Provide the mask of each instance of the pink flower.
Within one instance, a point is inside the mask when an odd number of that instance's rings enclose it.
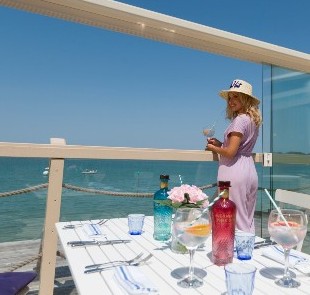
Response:
[[[169,197],[167,198],[171,200],[172,204],[179,204],[179,205],[184,207],[187,205],[191,204],[195,204],[199,207],[207,207],[209,203],[208,200],[208,196],[204,193],[203,193],[201,189],[194,185],[190,186],[191,185],[184,184],[179,187],[175,187],[169,191],[168,192]]]

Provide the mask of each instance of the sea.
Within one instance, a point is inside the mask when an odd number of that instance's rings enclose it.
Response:
[[[67,159],[65,163],[63,183],[77,186],[83,189],[92,189],[124,193],[153,193],[159,189],[159,174],[166,174],[170,175],[169,188],[183,184],[192,184],[199,187],[216,183],[218,162],[158,161],[134,160],[93,160]],[[63,188],[62,195],[60,221],[66,221],[100,219],[105,218],[125,217],[131,213],[143,213],[147,215],[153,215],[153,202],[152,197],[131,197],[97,194]],[[36,191],[8,196],[0,198],[0,243],[35,239],[39,240],[42,236],[46,208],[47,188]],[[48,176],[43,175],[45,168],[49,166],[49,160],[40,158],[12,158],[0,157],[0,193],[9,192],[31,187],[48,182]],[[270,183],[270,169],[257,164],[256,168],[259,176],[259,186],[268,188],[272,187],[296,190],[309,190],[310,169],[308,165],[291,165],[287,164],[273,167],[274,175]],[[263,191],[259,191],[258,196],[256,210],[261,211],[269,211],[271,204]],[[204,190],[211,202],[216,193],[216,187]],[[98,171],[93,174],[87,174],[81,173],[87,169]]]

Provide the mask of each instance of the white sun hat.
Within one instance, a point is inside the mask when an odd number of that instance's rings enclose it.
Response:
[[[243,93],[245,94],[254,100],[256,104],[260,104],[260,100],[254,96],[252,94],[252,85],[244,80],[236,79],[231,83],[229,90],[223,90],[219,92],[219,95],[223,98],[227,100],[229,92],[234,92]]]

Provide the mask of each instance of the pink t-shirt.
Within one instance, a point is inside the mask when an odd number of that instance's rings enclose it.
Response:
[[[234,119],[231,123],[226,130],[224,134],[224,141],[223,146],[226,147],[228,146],[228,135],[232,132],[238,132],[242,134],[243,136],[238,150],[236,156],[239,155],[249,156],[251,155],[257,139],[258,135],[259,129],[247,114],[242,114],[234,118]],[[224,158],[226,157],[222,157],[220,158]]]

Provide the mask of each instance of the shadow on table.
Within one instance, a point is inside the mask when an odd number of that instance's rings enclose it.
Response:
[[[274,280],[283,277],[284,269],[283,267],[266,267],[264,268],[263,268],[259,271],[262,276],[269,279]],[[295,278],[296,276],[296,274],[290,270],[289,270],[291,277]]]
[[[189,267],[181,267],[176,269],[171,272],[171,276],[176,279],[181,279],[187,275],[188,275],[189,271]],[[200,278],[203,279],[207,274],[207,272],[202,269],[195,267],[194,270],[194,274]]]
[[[212,261],[212,251],[209,252],[205,255],[210,259],[208,260]]]

